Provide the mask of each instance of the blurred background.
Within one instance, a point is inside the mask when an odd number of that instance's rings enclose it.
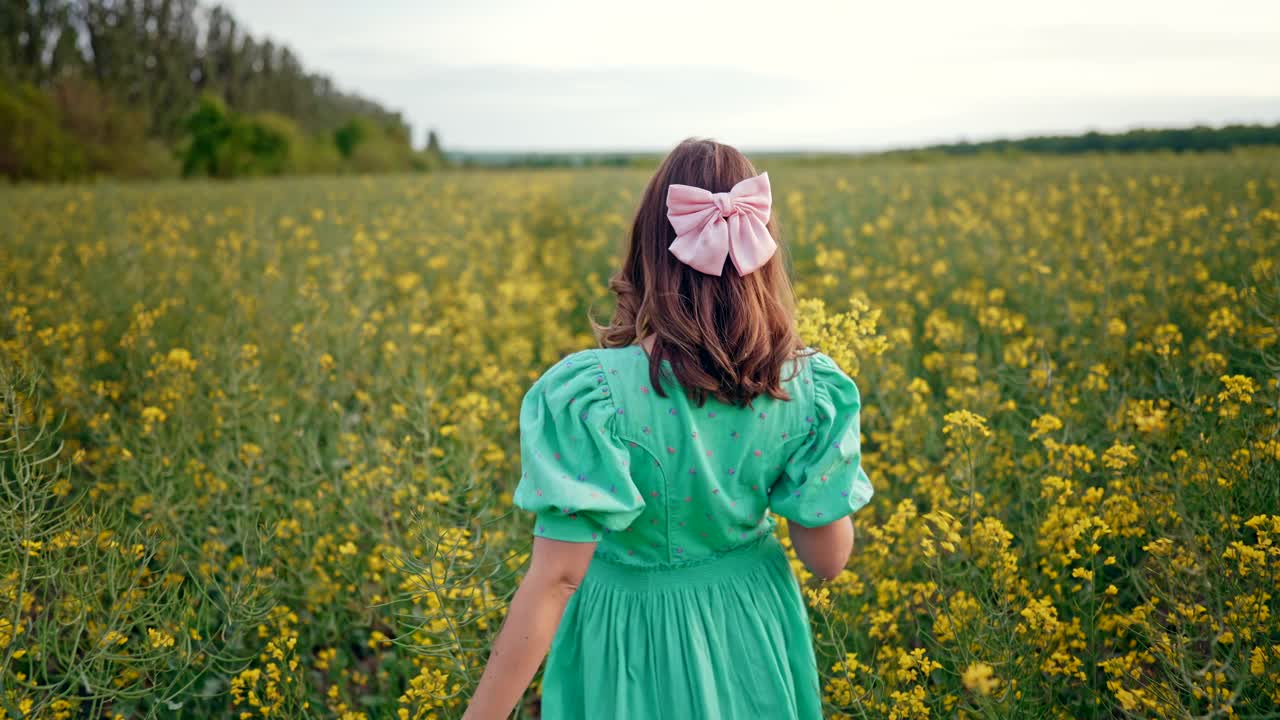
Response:
[[[887,6],[836,2],[693,4],[659,0],[642,6],[587,2],[524,3],[507,0],[428,4],[399,0],[360,3],[242,0],[220,4],[183,0],[6,0],[0,21],[0,173],[15,179],[65,179],[97,175],[148,177],[429,170],[448,164],[624,164],[663,152],[687,135],[711,136],[754,153],[871,153],[900,150],[964,153],[986,150],[1068,153],[1102,150],[1193,150],[1276,143],[1280,113],[1280,5],[1270,1],[1228,2],[1209,13],[1196,2],[1083,2],[1060,8],[1013,2]]]

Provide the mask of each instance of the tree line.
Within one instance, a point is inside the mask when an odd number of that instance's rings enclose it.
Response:
[[[366,98],[339,90],[328,76],[307,71],[289,47],[250,35],[223,6],[204,7],[198,0],[3,0],[0,4],[0,174],[19,179],[66,179],[89,175],[160,176],[173,174],[227,176],[302,172],[428,170],[445,162],[434,132],[425,150],[413,150],[410,128],[401,115]]]
[[[1076,135],[1036,136],[1027,138],[941,144],[922,147],[857,153],[834,151],[763,151],[750,153],[753,157],[802,166],[844,165],[850,162],[876,162],[885,158],[924,162],[943,159],[949,156],[1043,154],[1064,155],[1088,153],[1179,152],[1229,151],[1236,148],[1280,145],[1280,125],[1237,125],[1216,128],[1207,126],[1166,129],[1140,129],[1117,133],[1090,132]],[[661,160],[661,152],[635,153],[583,152],[538,153],[460,152],[453,155],[454,164],[464,167],[488,168],[597,167],[632,167],[651,168]]]
[[[1145,128],[1116,133],[1089,132],[1075,135],[1046,135],[1015,139],[1002,139],[978,142],[962,142],[932,145],[922,148],[892,151],[886,155],[926,156],[930,154],[957,155],[1030,153],[1064,155],[1091,153],[1127,153],[1161,151],[1184,152],[1226,151],[1241,147],[1280,145],[1280,124],[1269,125],[1232,124],[1217,128],[1201,125],[1185,128],[1149,129]]]

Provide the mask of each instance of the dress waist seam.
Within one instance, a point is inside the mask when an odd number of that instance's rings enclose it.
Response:
[[[642,590],[665,586],[699,584],[740,577],[771,562],[780,561],[786,565],[785,551],[775,533],[766,533],[749,542],[722,553],[672,565],[648,565],[623,563],[603,557],[594,557],[583,582],[621,586]]]

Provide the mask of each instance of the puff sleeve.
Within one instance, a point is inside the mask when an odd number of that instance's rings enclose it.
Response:
[[[866,505],[872,497],[873,489],[861,465],[860,432],[860,393],[854,381],[825,353],[817,353],[809,357],[812,370],[814,407],[810,417],[810,432],[785,463],[783,472],[770,491],[770,505],[773,512],[806,527],[822,526],[846,516]]]
[[[527,391],[522,400],[519,417],[521,475],[512,499],[516,506],[535,513],[534,536],[574,542],[595,542],[606,532],[624,530],[644,510],[645,502],[630,478],[628,446],[615,435],[616,410],[604,369],[591,350],[583,350],[566,356],[544,372]]]

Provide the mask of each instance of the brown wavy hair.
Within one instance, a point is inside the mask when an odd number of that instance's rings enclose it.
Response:
[[[666,197],[669,184],[684,184],[727,193],[736,183],[759,174],[751,162],[737,149],[710,139],[688,138],[667,155],[647,185],[633,222],[622,268],[610,278],[609,287],[617,298],[615,313],[607,327],[590,320],[600,346],[610,348],[637,345],[648,335],[654,335],[652,352],[648,352],[650,383],[660,396],[667,397],[660,381],[663,360],[669,360],[677,382],[699,408],[709,395],[729,405],[748,406],[760,393],[790,401],[781,376],[784,362],[806,348],[796,332],[794,291],[783,263],[785,246],[781,243],[776,222],[776,205],[766,227],[780,247],[764,266],[742,277],[729,261],[720,276],[706,275],[678,260],[668,249],[676,234],[666,215]]]

